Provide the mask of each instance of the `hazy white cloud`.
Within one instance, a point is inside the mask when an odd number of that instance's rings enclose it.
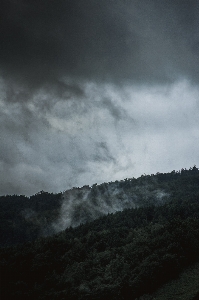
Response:
[[[124,86],[119,88],[115,85],[97,84],[93,83],[82,85],[85,93],[78,100],[74,98],[65,101],[61,98],[57,98],[48,110],[42,110],[40,100],[44,102],[51,101],[52,93],[38,94],[36,99],[23,103],[1,102],[1,148],[1,194],[8,193],[18,193],[33,194],[42,189],[57,192],[65,190],[73,186],[91,185],[97,183],[130,177],[137,177],[144,173],[164,172],[192,166],[198,162],[199,145],[197,139],[199,132],[198,109],[199,89],[188,81],[184,80],[172,84],[148,86]]]

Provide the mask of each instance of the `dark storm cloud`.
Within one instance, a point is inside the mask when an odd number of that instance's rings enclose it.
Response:
[[[30,89],[50,83],[54,85],[64,76],[84,79],[117,81],[134,80],[139,82],[148,81],[158,81],[174,79],[178,76],[188,76],[198,78],[196,63],[199,51],[199,43],[198,28],[199,22],[197,1],[124,1],[120,0],[114,1],[108,0],[104,1],[90,0],[81,1],[73,0],[33,0],[23,0],[19,1],[9,0],[2,0],[0,6],[0,58],[1,72],[3,76],[28,84]]]
[[[107,64],[115,64],[115,61],[121,53],[123,44],[121,40],[124,30],[124,25],[116,14],[116,20],[111,15],[109,9],[105,3],[94,1],[4,1],[1,7],[0,35],[1,43],[1,64],[4,76],[20,76],[16,78],[25,80],[33,87],[66,75],[82,77],[102,76],[102,72],[106,75],[107,68]],[[115,58],[113,62],[109,61],[113,53]]]
[[[57,192],[73,186],[78,186],[142,175],[145,172],[170,171],[174,168],[188,167],[197,163],[199,150],[196,141],[198,137],[198,88],[199,74],[198,70],[199,48],[199,1],[118,0],[3,0],[0,3],[0,180],[0,194],[13,193],[21,193],[32,194],[42,190]]]

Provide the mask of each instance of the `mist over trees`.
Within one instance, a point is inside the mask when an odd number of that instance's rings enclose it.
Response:
[[[113,182],[105,183],[99,185],[95,184],[92,187],[84,186],[80,188],[75,188],[56,194],[41,191],[34,195],[29,197],[22,195],[8,195],[0,197],[0,212],[1,216],[0,245],[11,245],[28,241],[32,241],[38,237],[51,235],[65,229],[70,226],[75,227],[83,223],[88,222],[107,214],[130,208],[135,208],[153,205],[158,206],[169,200],[173,193],[172,187],[165,183],[162,179],[162,175],[167,181],[184,172],[186,173],[186,169],[179,172],[172,172],[171,175],[166,174],[144,175],[137,179],[131,178]]]
[[[103,184],[98,186],[75,189],[75,193],[84,193],[84,189],[90,192],[102,189],[101,198],[103,205],[108,201],[108,191],[112,201],[117,200],[115,186],[120,187],[126,196],[133,188],[137,193],[137,201],[131,208],[123,206],[123,210],[104,214],[93,220],[88,216],[88,220],[84,219],[85,223],[75,227],[68,227],[59,233],[55,234],[45,228],[53,228],[60,216],[60,212],[68,192],[62,193],[55,195],[41,192],[29,198],[17,195],[1,197],[1,240],[0,259],[1,281],[1,299],[141,299],[153,299],[153,293],[165,283],[177,278],[181,272],[195,264],[199,259],[199,171],[195,166],[189,170],[173,171],[169,173],[158,173],[154,175],[144,175],[137,179],[128,179],[115,183]],[[81,210],[73,211],[73,218],[78,219],[81,214]],[[85,206],[91,203],[88,196],[86,201],[82,200]],[[24,216],[16,223],[22,211]],[[95,192],[96,205],[99,201]],[[41,224],[45,225],[41,233]],[[193,299],[185,294],[186,299]],[[81,202],[78,198],[78,206]],[[22,244],[13,246],[18,243]]]

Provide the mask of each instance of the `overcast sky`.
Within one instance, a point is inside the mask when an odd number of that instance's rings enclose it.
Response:
[[[81,0],[1,0],[0,7],[0,195],[9,194],[19,194],[32,195],[42,190],[52,192],[63,191],[72,187],[112,181],[160,172],[169,172],[199,165],[199,1],[193,0]]]

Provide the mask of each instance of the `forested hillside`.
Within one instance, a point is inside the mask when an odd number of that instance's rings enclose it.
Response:
[[[136,208],[154,205],[159,206],[177,196],[178,197],[197,190],[198,169],[195,167],[189,170],[182,170],[179,172],[173,172],[166,174],[146,175],[137,179],[133,178],[127,179],[120,181],[105,183],[99,185],[95,184],[91,187],[85,186],[81,188],[74,188],[58,194],[49,193],[42,191],[30,197],[14,195],[12,196],[7,195],[0,197],[0,246],[9,246],[29,241],[32,241],[39,237],[51,235],[65,229],[70,226],[74,227],[86,222],[94,220],[104,215],[129,208]]]
[[[195,166],[189,170],[154,175],[121,181],[117,185],[121,184],[123,189],[134,189],[140,192],[143,205],[137,205],[132,208],[126,208],[122,211],[102,216],[91,222],[87,222],[76,227],[70,227],[55,235],[43,237],[21,245],[10,248],[2,247],[0,251],[1,285],[1,299],[133,299],[156,299],[153,293],[166,283],[178,278],[179,274],[199,261],[199,170]],[[57,201],[51,203],[54,213],[52,219],[55,223],[59,209],[63,204],[63,199],[58,195]],[[198,291],[195,285],[194,293],[190,296],[184,291],[187,300],[197,297]],[[48,215],[44,203],[43,210],[46,215],[46,222],[50,224],[51,219]],[[166,195],[157,203],[157,191]],[[22,197],[18,199],[15,195],[17,207],[17,201],[28,201]],[[146,187],[146,197],[142,192]],[[5,227],[1,226],[2,233]],[[36,237],[36,233],[32,240]]]
[[[104,215],[129,208],[142,207],[152,205],[160,205],[169,199],[171,191],[165,183],[158,179],[156,174],[151,176],[143,176],[137,179],[133,178],[115,182],[105,183],[99,185],[95,184],[91,187],[85,186],[68,190],[58,194],[49,193],[42,191],[30,197],[21,195],[5,196],[0,197],[0,218],[1,216],[0,243],[1,246],[10,246],[15,244],[33,240],[41,236],[48,236],[63,230],[70,226],[75,227],[83,223],[94,220]]]
[[[20,196],[16,195],[9,196],[9,195],[0,197],[0,246],[9,246],[26,242],[28,241],[32,241],[41,236],[45,236],[53,233],[54,232],[51,227],[52,222],[56,220],[59,216],[61,203],[61,194],[50,194],[43,191],[29,198],[25,196],[21,195]]]

